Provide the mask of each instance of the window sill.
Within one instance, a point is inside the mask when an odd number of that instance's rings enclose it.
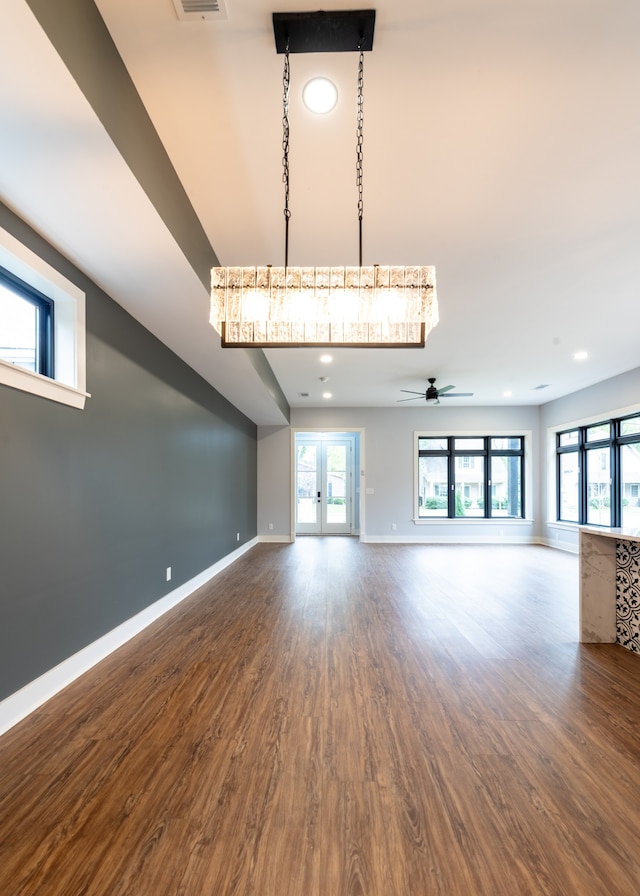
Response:
[[[427,519],[420,518],[411,520],[416,525],[422,525],[447,524],[454,523],[466,525],[472,524],[495,525],[505,526],[506,525],[530,525],[535,521],[525,518],[495,518],[473,517],[459,517],[455,518],[443,517],[436,517]]]
[[[79,390],[72,386],[17,366],[0,359],[0,384],[78,409],[84,409],[86,398],[91,397],[89,393]]]
[[[580,525],[576,522],[570,522],[553,520],[551,521],[547,521],[546,525],[550,528],[554,528],[562,530],[573,531],[577,531]]]

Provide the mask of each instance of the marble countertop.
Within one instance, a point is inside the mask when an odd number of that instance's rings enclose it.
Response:
[[[580,532],[618,540],[624,540],[636,542],[640,542],[640,528],[625,527],[603,528],[592,526],[583,526],[578,527]]]

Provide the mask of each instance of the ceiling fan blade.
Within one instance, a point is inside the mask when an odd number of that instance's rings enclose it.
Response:
[[[419,393],[416,397],[412,398],[404,399],[397,400],[397,403],[418,400],[418,398],[424,398],[424,397],[423,393]],[[403,391],[408,391],[406,390],[400,390]]]
[[[458,397],[470,397],[474,395],[474,393],[450,393],[442,395],[442,390],[440,390],[440,396],[445,398]]]
[[[413,390],[408,390],[402,389],[399,391],[403,392],[417,395],[424,396],[425,392],[424,391],[418,392],[417,392]]]
[[[455,388],[455,386],[451,385],[447,385],[447,386],[440,388],[438,388],[438,392],[441,396],[444,393],[448,392]]]

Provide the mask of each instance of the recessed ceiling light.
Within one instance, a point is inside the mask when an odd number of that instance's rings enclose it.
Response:
[[[326,354],[320,356],[320,361],[325,364],[331,363],[333,359],[334,358],[330,355]]]
[[[573,358],[574,360],[579,361],[586,360],[588,357],[588,352],[584,351],[578,351],[574,353]]]
[[[324,392],[322,396],[324,399],[328,399],[332,398],[332,393],[330,392]]]
[[[337,88],[329,79],[322,77],[318,77],[308,81],[303,90],[303,101],[306,107],[312,112],[316,114],[325,114],[331,111],[335,107],[338,97]]]
[[[507,398],[512,397],[513,394],[511,390],[508,390],[503,392],[503,397]]]

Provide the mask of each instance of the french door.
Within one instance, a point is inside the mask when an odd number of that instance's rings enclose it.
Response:
[[[352,492],[352,441],[347,439],[313,439],[296,440],[296,534],[351,534]]]

